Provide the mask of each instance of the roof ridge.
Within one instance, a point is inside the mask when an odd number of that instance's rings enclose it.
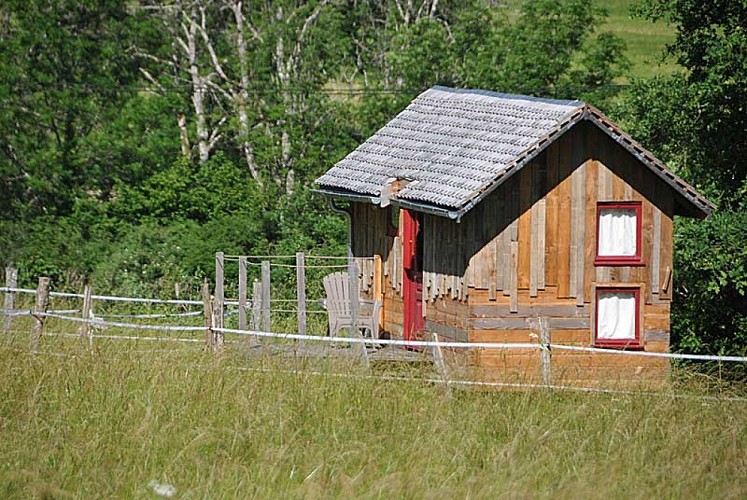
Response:
[[[531,96],[519,94],[503,93],[495,91],[480,89],[456,88],[436,85],[421,93],[418,97],[423,96],[431,91],[436,90],[450,93],[466,95],[471,94],[510,100],[518,100],[536,102],[568,106],[580,107],[586,104],[583,100],[568,100],[547,98]]]

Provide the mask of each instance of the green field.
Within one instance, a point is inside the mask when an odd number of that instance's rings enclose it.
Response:
[[[645,19],[633,18],[631,14],[631,8],[639,0],[595,0],[596,5],[605,9],[608,14],[607,22],[598,29],[602,31],[610,31],[624,40],[627,46],[626,55],[630,62],[630,67],[626,76],[620,78],[620,83],[626,83],[632,78],[644,78],[662,75],[667,75],[681,68],[672,59],[664,60],[662,56],[667,44],[673,42],[675,37],[673,28],[664,22],[653,23]],[[506,4],[509,9],[515,9],[526,0],[507,0]]]
[[[669,74],[678,69],[678,65],[671,60],[663,60],[662,54],[667,44],[674,41],[674,29],[663,22],[652,23],[643,19],[633,19],[630,13],[630,7],[637,1],[633,0],[597,0],[597,4],[605,8],[609,14],[608,22],[601,28],[610,31],[621,37],[627,43],[627,56],[632,64],[629,71],[630,77],[649,77]]]
[[[747,402],[700,398],[700,389],[682,388],[690,397],[538,391],[517,392],[451,391],[423,381],[388,381],[367,377],[361,367],[328,365],[293,373],[294,365],[270,359],[251,363],[234,347],[219,355],[203,353],[198,345],[179,346],[141,342],[110,344],[97,340],[94,353],[61,339],[43,338],[42,353],[33,355],[20,343],[0,346],[0,434],[0,498],[155,498],[150,482],[174,485],[177,498],[493,498],[497,497],[654,498],[744,498],[747,492]],[[397,373],[417,378],[420,373],[402,368]],[[391,372],[391,367],[374,367],[375,373]]]

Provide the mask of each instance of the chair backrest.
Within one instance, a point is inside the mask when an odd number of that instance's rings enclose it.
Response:
[[[348,272],[336,272],[323,277],[323,283],[327,299],[326,306],[328,311],[343,316],[350,315],[349,285]]]

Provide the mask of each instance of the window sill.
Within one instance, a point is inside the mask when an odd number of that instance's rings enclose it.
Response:
[[[636,342],[626,343],[601,343],[597,342],[593,344],[594,348],[606,349],[615,350],[638,351],[644,351],[644,346]]]
[[[644,266],[642,259],[638,258],[629,259],[621,258],[601,258],[597,257],[594,262],[594,266],[628,266],[635,267]]]

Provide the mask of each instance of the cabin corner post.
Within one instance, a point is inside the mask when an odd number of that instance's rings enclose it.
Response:
[[[36,350],[43,332],[45,317],[49,302],[49,297],[50,277],[39,277],[36,293],[36,298],[32,318],[33,316],[33,323],[31,341],[31,346],[32,352]]]

